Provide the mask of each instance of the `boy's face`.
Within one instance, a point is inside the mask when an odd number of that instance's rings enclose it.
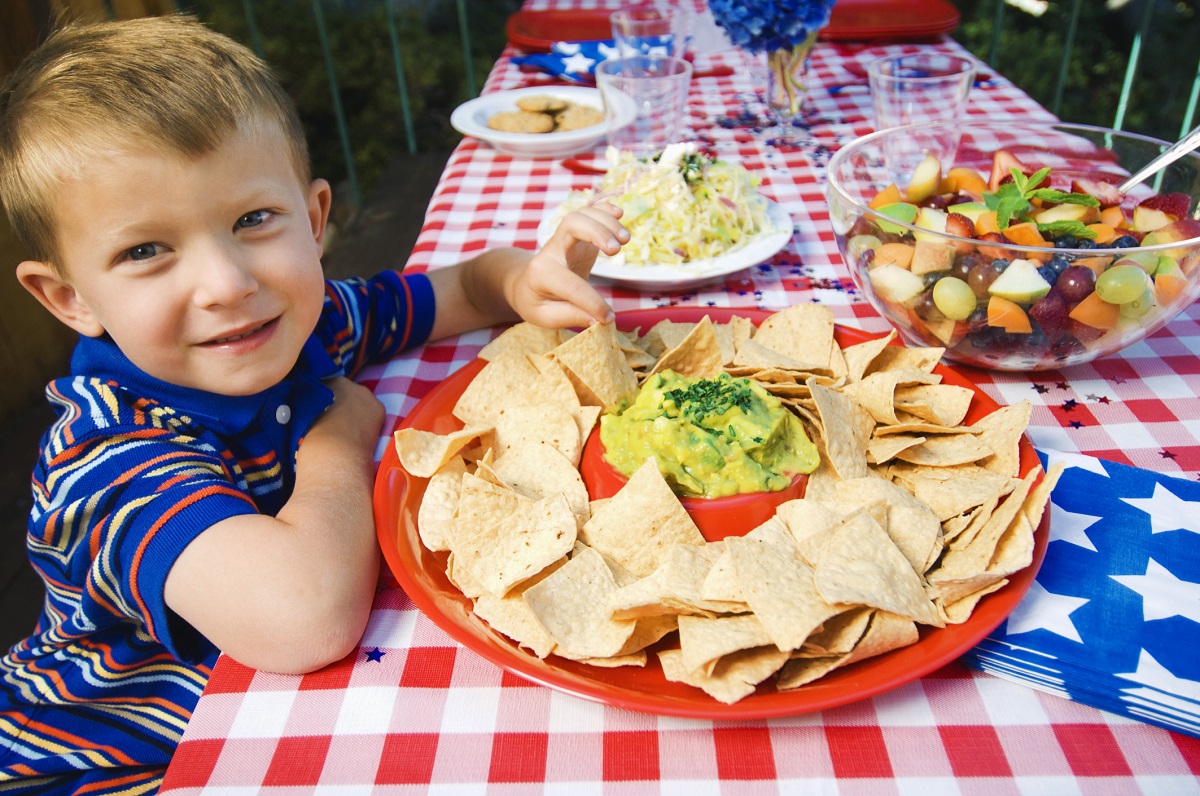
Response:
[[[197,159],[151,152],[118,154],[87,169],[79,179],[63,184],[55,198],[55,219],[65,279],[53,282],[38,263],[23,263],[17,270],[23,284],[67,324],[92,337],[107,332],[131,361],[152,376],[177,385],[228,395],[251,395],[284,379],[318,320],[324,297],[320,247],[330,200],[329,185],[320,179],[307,187],[300,185],[281,136],[238,133],[213,153]]]

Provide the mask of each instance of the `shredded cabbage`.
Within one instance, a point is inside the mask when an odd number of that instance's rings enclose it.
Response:
[[[609,148],[607,155],[611,167],[593,191],[574,192],[564,205],[564,213],[603,198],[623,208],[622,223],[632,235],[620,254],[626,265],[684,264],[700,260],[708,260],[734,251],[761,233],[775,230],[767,211],[767,201],[757,190],[759,180],[743,167],[698,153],[694,144],[672,144],[656,158],[645,160]]]

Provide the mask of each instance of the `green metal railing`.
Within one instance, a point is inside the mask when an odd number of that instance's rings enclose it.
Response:
[[[1127,61],[1119,99],[1111,127],[1121,131],[1125,123],[1131,97],[1137,79],[1144,43],[1149,40],[1157,6],[1153,0],[1148,0],[1144,5]],[[1060,114],[1070,66],[1075,55],[1074,48],[1083,0],[1071,0],[1072,4],[1067,28],[1064,34],[1064,42],[1054,95],[1050,110],[1056,115]],[[1009,7],[1007,0],[996,0],[988,60],[989,64],[995,65],[999,59],[1001,40]],[[1198,62],[1185,112],[1179,130],[1179,138],[1194,128],[1198,101],[1200,97],[1200,62]],[[1193,57],[1196,53],[1180,53],[1183,58]]]
[[[348,183],[356,206],[361,206],[362,192],[353,155],[354,151],[339,86],[337,64],[332,48],[321,0],[310,0],[309,5],[317,33],[330,94],[331,105],[335,119]],[[397,0],[374,0],[384,5],[393,70],[402,111],[407,148],[409,153],[417,152],[417,145],[409,86],[404,67],[403,51],[397,21]],[[462,55],[464,62],[467,95],[474,97],[477,93],[477,84],[473,69],[471,39],[465,4],[467,0],[455,0]],[[260,57],[265,57],[265,49],[255,13],[253,0],[242,0],[242,6],[251,40],[250,45]]]

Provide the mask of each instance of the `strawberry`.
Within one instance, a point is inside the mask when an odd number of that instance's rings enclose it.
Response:
[[[1006,149],[997,149],[993,156],[993,162],[988,184],[991,191],[995,191],[1006,180],[1011,181],[1011,169],[1015,168],[1026,174],[1030,173],[1025,166],[1013,153]]]
[[[952,212],[947,214],[946,223],[946,232],[951,235],[964,238],[975,238],[975,227],[970,218],[959,213]],[[960,254],[970,254],[973,250],[973,245],[965,242],[956,244],[956,248]]]
[[[1011,255],[1011,250],[1005,247],[1014,245],[1012,241],[1000,232],[988,232],[979,237],[979,240],[991,243],[1003,244],[1000,246],[988,246],[980,245],[977,250],[982,254],[992,259],[1008,259]]]
[[[1172,216],[1177,219],[1186,216],[1190,208],[1190,198],[1188,194],[1178,192],[1153,195],[1139,202],[1139,206],[1155,209]]]
[[[1099,201],[1102,208],[1120,205],[1124,197],[1121,191],[1113,184],[1105,181],[1080,177],[1072,181],[1071,192],[1091,195]]]

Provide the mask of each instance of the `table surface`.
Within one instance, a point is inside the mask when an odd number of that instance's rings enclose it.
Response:
[[[235,792],[327,793],[472,792],[768,792],[799,786],[820,793],[1173,793],[1200,792],[1200,744],[1194,739],[1099,711],[967,669],[958,662],[884,694],[836,709],[777,719],[732,722],[663,717],[611,708],[523,681],[452,641],[384,574],[360,649],[341,662],[304,677],[258,672],[221,657],[167,774],[162,793]],[[767,262],[695,293],[644,293],[601,285],[617,311],[670,306],[779,308],[814,300],[831,307],[839,323],[878,333],[889,328],[857,291],[837,251],[823,193],[825,164],[838,147],[871,130],[863,67],[877,56],[917,47],[962,52],[948,39],[923,43],[819,43],[809,73],[811,114],[792,145],[780,146],[762,136],[764,113],[753,61],[734,49],[699,57],[696,65],[731,64],[734,76],[697,78],[688,101],[689,127],[694,137],[762,176],[762,192],[786,208],[799,230],[785,250]],[[1200,306],[1194,306],[1152,337],[1100,362],[1041,374],[978,374],[980,387],[1002,405],[1028,399],[1034,405],[1029,435],[1038,447],[1093,455],[1191,479],[1200,475]],[[429,208],[408,269],[439,268],[496,245],[534,246],[537,225],[571,190],[589,188],[596,178],[574,174],[555,160],[513,159],[468,138],[452,154]],[[499,330],[489,329],[430,344],[363,375],[388,409],[388,429],[441,380],[471,360]],[[970,95],[969,115],[1054,118],[1004,78],[983,66],[990,77]],[[511,48],[497,62],[484,91],[518,88],[538,79],[508,64]],[[605,4],[577,0],[552,6],[588,8]],[[537,0],[525,8],[546,8],[551,0]]]

